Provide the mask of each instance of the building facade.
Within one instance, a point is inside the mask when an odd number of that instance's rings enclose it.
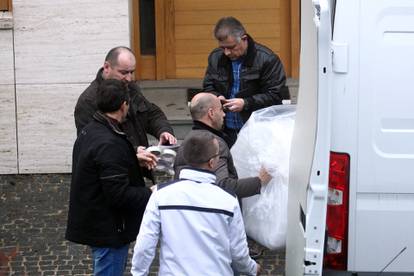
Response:
[[[137,54],[137,78],[158,80],[173,79],[202,78],[207,62],[207,55],[216,45],[212,32],[215,23],[220,17],[232,15],[240,19],[253,37],[278,53],[285,65],[289,76],[297,77],[299,40],[299,4],[292,0],[259,0],[255,1],[217,0],[206,1],[196,0],[77,0],[0,0],[0,174],[37,173],[59,173],[71,171],[72,146],[76,137],[73,115],[73,110],[79,95],[95,77],[97,70],[103,63],[104,56],[110,48],[120,45],[130,46]]]

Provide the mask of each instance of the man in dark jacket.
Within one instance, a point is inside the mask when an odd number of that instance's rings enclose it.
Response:
[[[117,79],[127,84],[130,101],[129,111],[127,117],[120,127],[122,131],[126,133],[128,139],[132,144],[137,153],[138,158],[144,175],[152,179],[151,173],[147,170],[154,168],[156,164],[156,157],[152,154],[144,150],[148,145],[147,133],[159,139],[160,144],[176,144],[176,139],[173,134],[173,130],[168,121],[165,115],[159,107],[149,101],[143,96],[137,83],[133,81],[133,74],[135,70],[136,63],[135,56],[129,48],[121,46],[112,49],[108,52],[103,66],[98,72],[96,78],[80,96],[77,102],[74,113],[76,127],[78,135],[81,131],[92,119],[93,115],[97,109],[96,100],[96,96],[99,84],[106,79]]]
[[[203,86],[203,90],[213,92],[222,100],[226,115],[224,132],[229,136],[229,148],[233,145],[242,126],[248,119],[253,111],[273,105],[282,104],[282,100],[290,98],[288,88],[285,86],[286,78],[284,69],[279,57],[266,47],[256,42],[249,36],[241,23],[235,17],[224,17],[218,21],[215,27],[214,34],[220,47],[211,52],[208,59],[208,67],[204,79]]]
[[[73,242],[88,245],[92,248],[95,275],[122,275],[127,260],[129,243],[136,238],[146,204],[151,194],[151,190],[145,186],[144,179],[140,173],[138,161],[135,151],[126,134],[121,130],[120,125],[127,117],[130,99],[125,84],[118,80],[106,80],[101,82],[96,97],[98,111],[93,115],[93,119],[80,132],[74,145],[73,158],[72,177],[66,238]]]
[[[194,124],[192,129],[187,135],[184,142],[192,136],[202,134],[213,134],[219,142],[219,160],[217,165],[213,171],[217,178],[216,183],[220,186],[232,193],[236,194],[238,198],[248,197],[260,193],[261,186],[267,184],[271,179],[271,177],[264,168],[261,169],[258,176],[239,179],[237,173],[230,150],[227,144],[224,140],[224,135],[221,130],[223,125],[223,121],[225,116],[219,99],[210,93],[198,93],[192,99],[190,107],[190,111]],[[188,166],[188,164],[183,155],[183,147],[179,147],[174,166],[175,170],[175,177],[178,178],[180,170]]]

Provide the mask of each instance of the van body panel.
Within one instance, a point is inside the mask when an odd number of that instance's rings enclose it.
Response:
[[[413,102],[414,82],[413,78],[414,66],[414,1],[383,1],[369,0],[360,2],[360,24],[360,69],[359,108],[360,112],[359,123],[359,152],[364,152],[358,159],[358,192],[379,193],[414,193],[413,177],[414,159],[414,124],[413,105],[408,103]]]
[[[355,267],[350,269],[357,271],[380,271],[401,251],[406,248],[387,268],[385,271],[398,272],[414,272],[413,254],[414,242],[413,234],[414,220],[414,195],[410,194],[366,193],[358,193],[357,195],[355,247],[352,252],[355,256]]]
[[[334,40],[345,41],[349,47],[350,66],[344,83],[339,74],[332,74],[333,111],[345,103],[355,109],[343,114],[337,113],[332,116],[332,127],[331,150],[347,152],[351,157],[349,236],[348,247],[348,270],[376,272],[382,270],[404,247],[408,247],[400,256],[387,267],[385,271],[414,272],[414,252],[413,248],[414,238],[409,234],[414,228],[414,214],[411,202],[413,198],[414,160],[413,150],[414,144],[414,110],[411,104],[403,104],[413,102],[414,43],[411,39],[414,34],[414,1],[378,1],[374,0],[354,1],[337,1],[336,17],[343,12],[345,19],[335,17]],[[357,25],[350,23],[350,17],[359,17],[355,21]],[[339,21],[346,21],[346,27],[341,29]],[[350,91],[350,99],[342,91]]]
[[[322,275],[318,267],[324,257],[314,243],[316,234],[313,227],[325,230],[326,207],[317,205],[324,201],[324,194],[328,187],[325,169],[329,166],[328,151],[346,153],[350,156],[348,244],[348,271],[358,272],[362,275],[371,275],[381,271],[409,275],[414,272],[414,201],[414,24],[414,0],[345,0],[327,1],[328,5],[334,4],[332,22],[321,20],[319,25],[312,22],[316,7],[325,1],[302,0],[301,6],[301,61],[297,113],[291,151],[288,209],[288,227],[286,255],[286,275]],[[322,25],[333,23],[330,49],[326,49],[322,32],[327,31]],[[328,52],[331,66],[327,66],[326,78],[321,74],[320,65],[325,63],[323,50]],[[321,259],[310,265],[304,262],[316,260],[311,258],[310,253]],[[322,177],[314,177],[318,170]],[[327,276],[333,271],[325,271]]]

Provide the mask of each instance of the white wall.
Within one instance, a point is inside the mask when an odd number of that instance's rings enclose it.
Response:
[[[13,34],[11,30],[0,30],[0,174],[13,173],[17,173],[17,151],[16,128],[15,101],[14,74],[13,47]]]
[[[58,0],[13,0],[13,9],[14,27],[13,31],[0,30],[0,173],[47,173],[70,172],[72,147],[76,136],[73,115],[73,110],[79,95],[95,77],[97,70],[102,64],[107,51],[114,46],[123,45],[130,46],[130,37],[129,0]]]

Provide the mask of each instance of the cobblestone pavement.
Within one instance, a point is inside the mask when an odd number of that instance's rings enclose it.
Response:
[[[91,275],[92,269],[91,259],[88,247],[68,242],[64,238],[66,224],[70,178],[70,174],[50,174],[46,175],[0,175],[0,276],[11,275]],[[262,264],[264,269],[263,275],[284,275],[284,251],[273,251],[265,250],[263,255],[257,261]],[[151,271],[151,275],[156,275],[158,263],[154,261]],[[128,265],[125,275],[129,275],[130,263]],[[252,247],[259,246],[251,242]]]

